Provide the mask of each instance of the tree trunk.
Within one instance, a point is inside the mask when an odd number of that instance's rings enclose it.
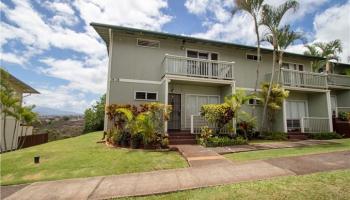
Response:
[[[326,73],[329,73],[330,71],[330,63],[327,59],[326,64]]]
[[[19,121],[15,120],[15,124],[14,131],[12,136],[11,151],[14,149],[14,142],[17,128],[17,124],[18,122]]]
[[[21,148],[19,148],[20,146],[20,142],[19,144],[18,138],[22,138],[23,134],[23,126],[20,125],[21,129],[21,132],[20,137],[17,138],[17,149],[16,147],[17,150]]]
[[[261,125],[261,129],[264,130],[266,117],[267,111],[268,99],[269,99],[272,87],[272,85],[274,77],[275,69],[276,53],[276,48],[274,48],[273,53],[273,58],[272,69],[271,78],[269,84],[269,86],[265,101],[263,112],[262,120]]]
[[[257,90],[259,82],[259,72],[261,63],[260,56],[261,52],[260,45],[260,37],[258,27],[259,29],[256,17],[254,17],[255,29],[255,31],[257,39],[257,63],[256,74],[256,78],[254,90],[254,95],[258,94],[257,93]],[[252,117],[256,116],[255,115],[255,112],[256,106],[255,103],[252,108]]]
[[[21,150],[25,142],[27,134],[28,129],[27,125],[26,128],[24,138],[20,147]]]
[[[283,51],[279,51],[279,56],[278,65],[279,63],[278,68],[279,68],[278,71],[279,71],[278,76],[277,83],[280,83],[281,71],[281,70],[283,63]]]
[[[6,121],[7,116],[6,113],[4,113],[4,117],[3,124],[4,122],[3,127],[3,132],[4,146],[4,151],[7,151],[6,136],[6,123],[7,119]]]

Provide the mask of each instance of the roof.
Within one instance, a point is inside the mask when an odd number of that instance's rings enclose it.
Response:
[[[335,64],[337,65],[335,66],[349,67],[350,67],[350,63],[334,62],[330,61]]]
[[[39,92],[27,84],[17,78],[8,72],[1,68],[0,67],[1,79],[7,79],[10,84],[15,86],[15,87],[19,89],[24,93],[33,93],[40,94]],[[9,75],[7,77],[5,74],[5,73]]]
[[[110,36],[109,31],[110,29],[114,31],[130,34],[137,34],[142,35],[157,36],[166,39],[170,38],[190,42],[195,42],[209,44],[234,47],[241,49],[252,50],[256,50],[257,47],[228,42],[213,40],[199,38],[181,35],[161,32],[146,30],[127,27],[111,25],[93,22],[89,24],[96,30],[96,31],[105,42],[107,46],[107,51],[109,46]],[[325,59],[321,57],[299,54],[287,52],[284,54],[287,56],[294,56],[306,58],[316,60],[314,59],[321,60]],[[273,49],[261,48],[262,53],[272,53]]]

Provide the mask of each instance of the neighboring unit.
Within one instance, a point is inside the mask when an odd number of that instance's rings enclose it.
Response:
[[[268,49],[262,49],[262,56],[258,58],[255,53],[256,47],[247,46],[170,34],[95,23],[91,24],[106,43],[109,56],[107,95],[106,104],[137,104],[154,101],[172,105],[173,109],[170,120],[167,124],[167,131],[184,131],[198,132],[203,123],[199,116],[200,108],[203,104],[213,104],[223,102],[225,97],[232,94],[238,88],[244,89],[250,92],[254,90],[256,71],[256,60],[261,59],[261,65],[259,81],[265,81],[271,74],[272,51]],[[350,107],[350,77],[346,75],[314,73],[311,66],[312,62],[323,58],[290,53],[286,53],[280,76],[280,83],[290,91],[290,95],[283,104],[283,108],[279,113],[273,127],[274,131],[295,132],[326,132],[333,131],[332,114],[339,108],[346,109]],[[346,68],[350,69],[349,65],[345,64],[333,73],[339,73]],[[257,117],[261,118],[262,106],[257,105]],[[254,101],[244,107],[245,111],[251,111]],[[111,125],[106,119],[105,129]]]
[[[17,125],[16,132],[14,132],[14,129],[16,122],[15,118],[8,116],[6,118],[5,134],[3,133],[4,123],[4,114],[0,114],[0,136],[1,140],[0,141],[1,151],[4,152],[11,150],[17,149],[19,145],[19,141],[20,141],[25,137],[30,137],[32,134],[33,127],[22,124],[17,120]],[[7,72],[8,76],[1,75],[1,78],[6,78],[9,85],[12,88],[19,99],[22,106],[24,94],[39,94],[39,92],[28,85]],[[3,106],[0,102],[0,112],[2,108],[3,110]],[[0,69],[2,74],[4,69]],[[6,147],[4,141],[6,139]],[[13,147],[13,149],[10,148]]]

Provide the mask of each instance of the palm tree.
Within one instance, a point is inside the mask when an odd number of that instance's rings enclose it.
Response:
[[[278,75],[278,83],[279,81],[280,75],[283,62],[283,56],[285,52],[286,49],[296,41],[299,40],[303,40],[301,41],[305,42],[305,38],[303,36],[301,32],[296,32],[292,30],[291,31],[290,25],[286,25],[277,30],[277,42],[278,46],[277,47],[279,72]],[[267,34],[269,35],[266,35],[264,40],[272,44],[273,42],[273,38],[272,34]]]
[[[337,55],[343,51],[341,40],[337,39],[336,40],[328,42],[329,43],[321,42],[317,42],[311,45],[306,45],[307,51],[304,52],[305,55],[308,55],[322,57],[326,59],[325,61],[320,61],[316,62],[313,66],[314,70],[317,71],[325,66],[326,66],[326,72],[330,72],[330,60],[334,60],[339,61],[339,56]]]
[[[257,61],[256,78],[254,90],[255,95],[256,93],[259,81],[259,74],[261,58],[260,40],[259,27],[258,19],[261,12],[264,1],[265,0],[235,0],[235,4],[236,6],[234,10],[231,12],[234,14],[238,11],[244,11],[250,14],[253,18],[254,22],[255,32],[257,40]],[[252,115],[254,115],[255,110],[255,106],[253,106]]]
[[[272,85],[273,79],[274,81],[275,66],[278,49],[278,39],[279,27],[282,19],[286,12],[292,9],[294,11],[298,8],[299,4],[297,1],[293,0],[289,0],[284,3],[278,6],[279,7],[274,7],[270,5],[263,5],[262,12],[262,17],[260,23],[265,26],[266,26],[271,35],[272,36],[271,41],[273,47],[273,51],[272,68],[270,82],[268,91],[266,97],[263,111],[262,122],[261,129],[262,127],[263,130],[265,121],[267,108],[267,99],[269,98],[271,91]]]

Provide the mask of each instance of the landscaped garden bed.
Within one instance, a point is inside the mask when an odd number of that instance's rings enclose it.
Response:
[[[164,149],[168,148],[169,141],[168,136],[165,132],[164,124],[169,118],[169,114],[171,111],[171,106],[158,103],[150,103],[146,104],[142,104],[138,107],[133,105],[120,105],[114,104],[107,107],[107,114],[113,126],[107,132],[106,144],[117,147],[135,148],[156,149]]]

